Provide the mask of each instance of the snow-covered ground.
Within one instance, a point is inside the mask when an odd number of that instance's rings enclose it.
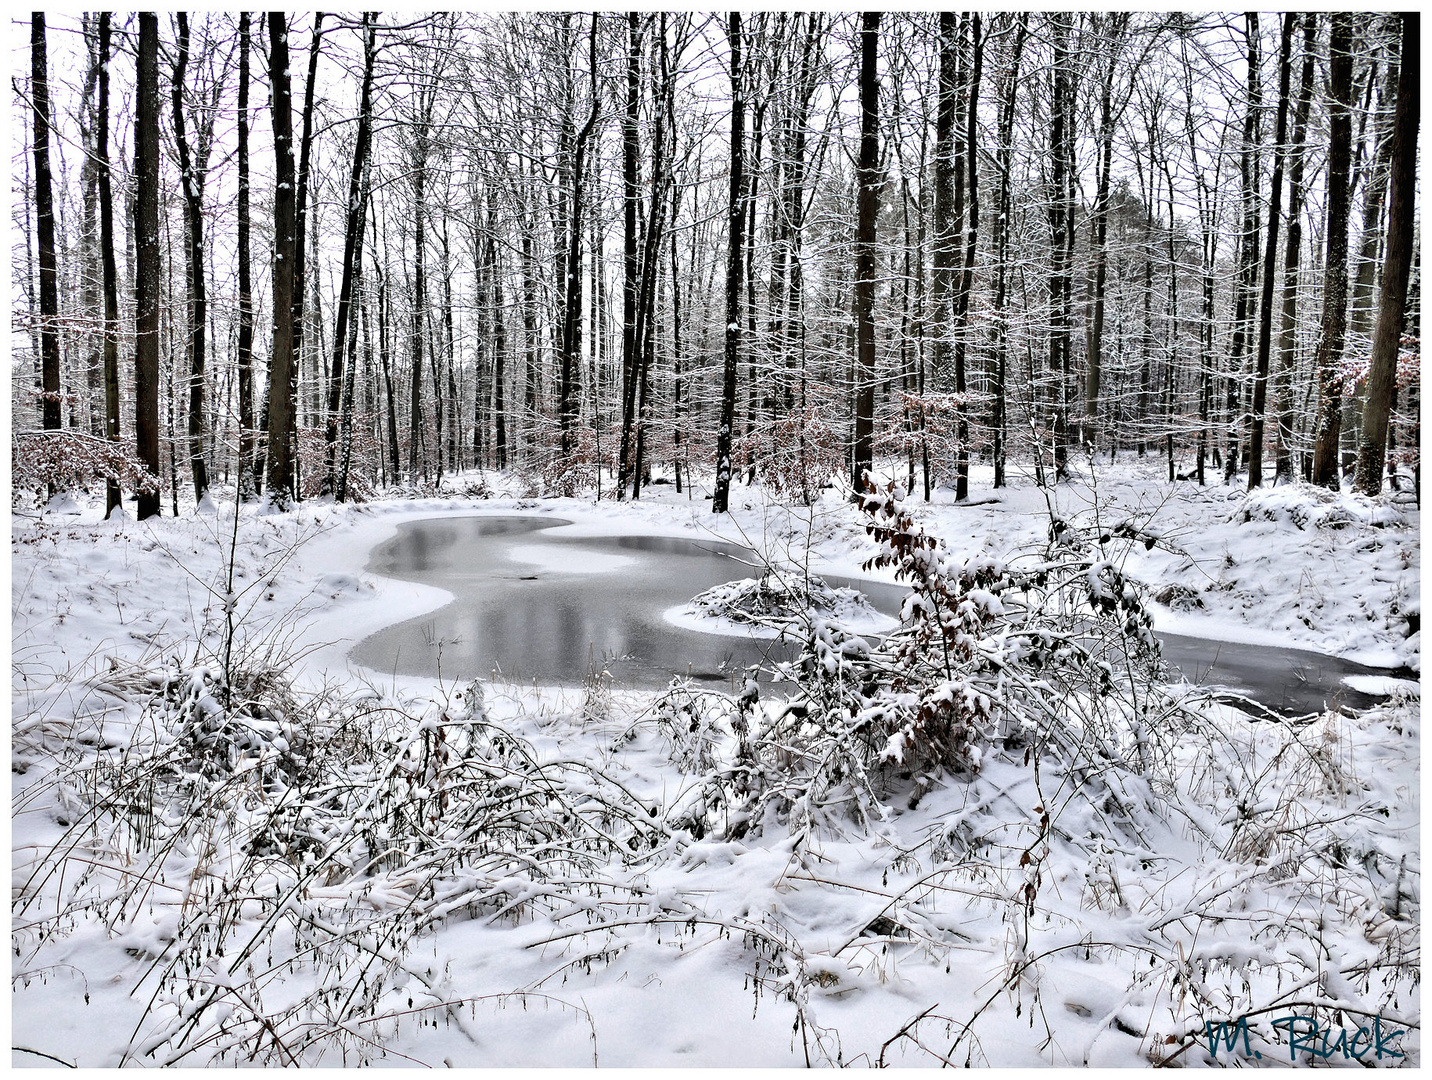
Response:
[[[352,668],[346,651],[370,632],[445,604],[442,590],[365,573],[368,553],[402,522],[440,515],[521,511],[572,521],[568,534],[721,537],[817,571],[855,575],[876,551],[862,516],[831,492],[813,508],[789,508],[738,486],[727,517],[658,485],[639,504],[520,498],[398,500],[239,518],[230,508],[148,524],[106,521],[79,503],[12,517],[13,1064],[232,1063],[671,1066],[848,1064],[1137,1065],[1211,1061],[1204,1023],[1250,1015],[1251,1051],[1288,1061],[1275,1018],[1304,1014],[1353,1035],[1377,1021],[1384,1064],[1419,1061],[1420,712],[1415,683],[1391,677],[1372,690],[1394,694],[1382,708],[1296,726],[1259,722],[1210,704],[1196,723],[1153,734],[1156,761],[1139,775],[1096,777],[994,748],[976,774],[885,777],[875,814],[789,816],[705,832],[691,813],[739,742],[732,705],[700,694],[678,703],[599,684],[561,689],[385,677]],[[1294,646],[1420,672],[1420,523],[1415,510],[1295,486],[1255,494],[1157,482],[1124,465],[1048,495],[1027,484],[993,493],[977,473],[975,505],[908,503],[917,520],[959,560],[982,553],[1008,559],[1048,538],[1052,516],[1127,539],[1122,570],[1160,596],[1155,625],[1189,635]],[[249,742],[219,727],[218,673],[228,668],[262,706],[248,712]],[[232,769],[186,772],[185,753],[221,738]],[[390,853],[354,862],[358,835]],[[449,824],[480,803],[487,826]]]

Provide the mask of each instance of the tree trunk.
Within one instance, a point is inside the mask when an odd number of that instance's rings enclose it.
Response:
[[[237,155],[238,183],[236,199],[237,227],[238,301],[237,373],[239,406],[238,479],[238,499],[247,502],[255,496],[254,461],[255,429],[252,360],[254,319],[251,273],[250,234],[250,193],[248,144],[249,126],[249,61],[250,25],[248,12],[241,12],[239,18],[239,92],[237,126]]]
[[[321,28],[325,12],[315,12],[309,55],[302,117],[296,193],[293,303],[293,376],[297,387],[302,370],[308,270],[310,257],[307,240],[308,200],[310,185],[310,167],[313,136],[313,110],[316,82],[316,74],[321,42]],[[300,490],[297,432],[298,415],[296,409],[290,415],[294,429],[291,434],[294,475],[294,494],[296,499]],[[320,377],[313,382],[320,395],[323,381]],[[309,397],[309,415],[312,420],[313,398]],[[321,340],[316,347],[321,351]]]
[[[1107,239],[1114,126],[1112,97],[1118,55],[1129,16],[1122,13],[1110,16],[1111,38],[1103,43],[1107,65],[1100,98],[1100,160],[1093,220],[1094,259],[1093,308],[1088,338],[1084,410],[1081,439],[1086,446],[1093,447],[1098,439],[1098,416],[1102,374],[1102,341],[1105,318],[1105,298],[1108,260]]]
[[[395,482],[402,473],[397,426],[397,407],[390,347],[387,286],[385,277],[375,255],[374,268],[377,285],[377,302],[380,362],[386,394],[387,410],[387,432],[391,479]]]
[[[103,279],[104,327],[103,357],[105,393],[105,437],[112,442],[120,442],[120,395],[118,361],[118,334],[119,312],[110,164],[108,145],[109,107],[109,65],[111,38],[111,14],[102,11],[99,15],[99,91],[96,142],[98,158],[98,182],[100,225],[100,247]],[[109,478],[106,485],[106,518],[121,506],[121,493],[117,480]]]
[[[1244,216],[1238,251],[1238,275],[1226,397],[1228,413],[1227,442],[1224,463],[1224,483],[1232,483],[1240,464],[1241,388],[1244,361],[1250,344],[1253,297],[1258,271],[1259,228],[1258,168],[1260,148],[1259,117],[1261,106],[1261,82],[1259,76],[1258,13],[1247,13],[1245,30],[1247,54],[1247,90],[1240,167],[1242,198]]]
[[[158,40],[157,14],[140,12],[136,70],[135,169],[135,199],[134,203],[136,320],[135,373],[137,454],[150,474],[153,490],[138,492],[136,516],[141,520],[160,515],[159,388],[159,323],[162,285],[160,252],[159,221]]]
[[[1388,236],[1372,352],[1357,471],[1357,487],[1366,495],[1376,495],[1381,491],[1390,409],[1395,392],[1397,355],[1405,312],[1407,288],[1414,251],[1415,201],[1418,127],[1420,118],[1420,14],[1412,12],[1402,14],[1402,40],[1392,152],[1391,185],[1388,202]]]
[[[1201,318],[1200,322],[1198,379],[1199,421],[1197,440],[1196,479],[1200,487],[1206,485],[1206,469],[1210,444],[1210,424],[1214,387],[1214,370],[1217,254],[1219,237],[1216,188],[1219,169],[1217,155],[1214,156],[1214,181],[1210,182],[1203,169],[1198,166],[1196,133],[1194,121],[1196,96],[1193,85],[1193,64],[1185,51],[1182,56],[1186,100],[1185,109],[1185,131],[1195,176],[1200,229]]]
[[[524,351],[523,378],[523,435],[525,459],[529,464],[535,460],[539,443],[538,428],[540,419],[538,414],[540,349],[536,303],[536,264],[533,252],[533,224],[527,221],[522,229],[521,246],[521,259],[523,279],[522,308]]]
[[[958,68],[959,34],[957,16],[953,10],[939,13],[939,68],[935,131],[931,297],[934,308],[934,335],[931,347],[931,364],[936,389],[941,393],[951,393],[957,389],[952,360],[951,337],[953,318],[952,302],[958,245],[957,170],[955,137],[960,89]]]
[[[1020,14],[1008,80],[1000,105],[998,162],[999,188],[996,221],[996,278],[993,319],[996,334],[992,412],[994,488],[1005,487],[1006,423],[1005,405],[1008,349],[1008,324],[1005,312],[1008,294],[1008,268],[1011,230],[1010,226],[1014,119],[1021,57],[1028,32],[1028,14]]]
[[[347,351],[352,314],[354,281],[361,265],[367,195],[364,182],[371,139],[372,117],[371,91],[376,50],[376,34],[371,11],[363,13],[364,66],[360,92],[359,120],[350,175],[341,274],[327,402],[327,414],[325,430],[325,474],[320,493],[327,495],[336,494],[337,448],[346,363],[352,363]]]
[[[593,12],[589,38],[590,108],[588,117],[578,134],[572,150],[572,186],[567,225],[567,246],[563,262],[564,282],[564,301],[561,342],[559,357],[559,418],[560,450],[563,473],[560,488],[562,494],[570,496],[575,493],[575,466],[578,409],[577,384],[580,371],[580,331],[582,296],[582,233],[585,208],[585,162],[588,143],[598,117],[600,104],[597,91],[597,14]]]
[[[655,119],[652,147],[651,189],[641,261],[635,325],[635,340],[639,351],[636,383],[635,422],[636,447],[632,471],[632,499],[638,498],[645,468],[645,435],[650,408],[647,400],[651,368],[654,360],[656,311],[661,247],[663,243],[666,215],[667,190],[670,180],[670,168],[666,148],[668,119],[674,104],[675,79],[669,68],[666,39],[666,14],[659,15],[658,42],[661,78],[660,89],[653,85],[653,108]]]
[[[1048,279],[1051,311],[1048,349],[1050,378],[1047,406],[1050,414],[1056,480],[1068,477],[1067,386],[1071,347],[1071,280],[1073,249],[1074,199],[1074,87],[1071,69],[1074,63],[1069,44],[1069,23],[1063,13],[1049,15],[1053,44],[1050,152],[1052,185],[1049,207],[1051,246],[1051,271]]]
[[[426,476],[426,461],[419,451],[423,443],[421,397],[427,292],[425,270],[426,239],[425,234],[427,146],[427,124],[421,120],[416,127],[414,157],[412,165],[414,241],[413,296],[410,314],[410,361],[409,441],[407,477],[411,484]]]
[[[1292,445],[1294,436],[1294,418],[1292,385],[1296,362],[1297,281],[1301,254],[1302,218],[1304,195],[1305,140],[1315,72],[1316,14],[1303,14],[1303,60],[1290,149],[1288,228],[1284,260],[1278,373],[1275,386],[1278,411],[1278,433],[1275,482],[1293,481]]]
[[[172,84],[172,106],[174,137],[178,155],[186,225],[186,287],[188,294],[188,355],[189,359],[187,432],[191,475],[197,507],[205,499],[209,485],[204,439],[206,394],[205,390],[207,297],[205,279],[202,198],[204,152],[192,155],[186,134],[183,111],[183,92],[189,56],[190,37],[187,15],[180,11],[176,16],[178,27],[177,53]]]
[[[977,152],[977,110],[980,91],[984,44],[979,13],[974,13],[972,19],[972,41],[973,55],[968,83],[967,119],[968,123],[963,156],[966,166],[969,199],[964,260],[956,290],[955,303],[955,322],[959,335],[955,343],[956,391],[963,396],[967,391],[966,349],[969,338],[969,309],[977,247],[979,219]],[[956,480],[956,500],[963,501],[969,497],[969,407],[962,399],[958,408]]]
[[[855,498],[860,500],[866,489],[866,473],[872,468],[875,371],[875,322],[874,318],[876,222],[880,179],[878,134],[879,112],[879,85],[877,67],[878,36],[881,12],[863,12],[862,16],[859,92],[861,119],[858,165],[857,226],[855,249],[854,312],[857,343],[854,436],[851,483]]]
[[[1270,364],[1273,297],[1285,154],[1284,141],[1286,130],[1291,72],[1291,48],[1296,16],[1292,13],[1285,13],[1282,26],[1279,65],[1279,94],[1275,126],[1275,152],[1259,315],[1257,366],[1253,391],[1251,432],[1249,446],[1249,472],[1248,487],[1250,491],[1261,486],[1266,399]]]
[[[1315,367],[1319,393],[1316,438],[1312,469],[1312,482],[1336,490],[1339,486],[1341,415],[1343,380],[1341,369],[1346,331],[1348,222],[1350,206],[1349,178],[1351,158],[1351,127],[1353,15],[1337,11],[1331,15],[1330,60],[1328,81],[1330,125],[1327,182],[1327,246],[1324,273],[1323,309]]]
[[[622,127],[623,171],[623,313],[622,390],[623,398],[616,495],[618,500],[624,498],[629,475],[637,392],[637,320],[639,259],[638,219],[640,215],[638,146],[640,33],[638,12],[629,12],[627,16],[627,58],[626,109]]]
[[[297,254],[294,157],[292,135],[292,110],[286,18],[282,12],[268,12],[268,27],[270,42],[269,71],[272,94],[272,118],[275,155],[273,310],[273,335],[269,382],[268,438],[266,487],[270,501],[278,510],[287,510],[295,500],[293,435],[295,408],[295,288],[297,272]]]
[[[84,332],[85,426],[91,435],[103,438],[101,383],[103,367],[103,331],[96,332],[94,326],[102,327],[104,319],[101,294],[102,274],[97,218],[99,153],[95,145],[96,104],[92,99],[102,62],[95,33],[96,17],[84,13],[81,17],[81,29],[88,56],[79,112],[79,133],[84,155],[79,177],[82,204],[79,243],[80,307],[86,328]]]
[[[492,274],[494,384],[495,393],[494,410],[496,467],[505,470],[508,464],[507,402],[506,386],[507,378],[507,345],[505,304],[498,250],[492,238],[496,234],[497,223],[495,213],[489,203],[488,260]]]
[[[46,25],[44,12],[33,12],[31,18],[33,153],[35,169],[36,234],[38,247],[40,327],[42,382],[42,425],[45,430],[58,430],[61,426],[61,406],[60,349],[58,331],[59,310],[52,185],[49,158],[50,108],[47,71]]]
[[[740,12],[730,12],[727,30],[730,53],[730,76],[732,91],[730,142],[730,173],[728,199],[728,243],[725,297],[725,338],[722,395],[715,458],[716,471],[712,508],[714,514],[726,513],[732,470],[732,442],[742,330],[742,292],[744,221],[744,203],[743,150],[745,105]]]
[[[342,503],[347,500],[351,461],[355,400],[355,380],[357,364],[357,334],[359,315],[363,313],[361,258],[360,251],[355,272],[354,292],[359,310],[350,317],[346,348],[348,361],[340,397],[338,466],[334,490],[335,500]],[[365,315],[365,343],[366,357],[371,363],[371,349],[366,332],[367,324]]]

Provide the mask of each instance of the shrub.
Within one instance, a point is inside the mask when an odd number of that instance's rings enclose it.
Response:
[[[77,487],[85,489],[112,479],[128,490],[139,492],[159,491],[160,480],[148,472],[128,446],[72,429],[12,432],[12,500],[24,492],[43,492],[49,487],[65,490]]]

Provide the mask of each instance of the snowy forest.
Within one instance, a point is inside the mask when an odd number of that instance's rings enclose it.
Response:
[[[227,13],[37,13],[11,21],[12,1060],[14,1065],[1025,1066],[1420,1064],[1420,19],[1418,13],[828,12]]]

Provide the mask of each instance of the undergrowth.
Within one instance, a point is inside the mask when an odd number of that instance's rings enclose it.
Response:
[[[554,982],[616,961],[628,944],[654,932],[666,946],[739,942],[750,989],[793,1010],[792,1041],[808,1064],[991,1064],[985,1040],[999,1024],[1040,1022],[1044,1047],[1056,1044],[1052,1006],[1080,1019],[1083,1046],[1059,1038],[1061,1061],[1089,1062],[1101,1038],[1131,1038],[1153,1064],[1201,1055],[1206,1024],[1246,1016],[1256,1045],[1288,1052],[1271,1020],[1293,1010],[1335,1026],[1378,1015],[1415,1030],[1419,981],[1420,864],[1397,811],[1354,753],[1359,740],[1418,739],[1416,703],[1404,700],[1359,717],[1248,717],[1166,682],[1143,588],[1122,569],[1121,551],[1159,541],[1132,522],[1051,513],[1047,541],[1033,552],[958,560],[921,529],[894,484],[867,492],[862,505],[876,549],[866,568],[887,568],[910,587],[899,629],[878,640],[852,632],[832,609],[809,603],[805,578],[768,567],[757,617],[794,642],[795,658],[749,672],[735,694],[696,688],[681,678],[639,712],[628,707],[593,661],[577,708],[557,719],[579,731],[615,733],[605,755],[539,749],[518,718],[494,718],[481,682],[408,699],[366,688],[296,686],[285,632],[256,630],[235,583],[237,523],[217,579],[205,638],[185,656],[174,648],[79,677],[78,707],[16,724],[15,769],[43,771],[14,798],[12,813],[49,815],[49,839],[18,867],[12,905],[13,980],[45,971],[51,945],[85,926],[102,926],[135,960],[140,1013],[120,1063],[293,1065],[374,1060],[410,1028],[440,1021],[470,1034],[473,997],[456,984],[430,944],[440,929],[461,920],[545,927],[527,946],[561,953],[548,979],[497,997],[555,999]],[[831,886],[842,851],[883,863],[882,885],[844,939],[816,949],[793,922],[749,905],[735,914],[703,892],[703,867],[761,847],[787,859],[781,889]],[[964,994],[918,1010],[877,1044],[854,1047],[824,1012],[827,996],[898,978],[898,962],[957,968]],[[609,764],[646,734],[657,740],[682,782],[657,800]],[[1116,974],[1112,998],[1086,1001],[1062,989],[1068,973],[1092,962]]]

